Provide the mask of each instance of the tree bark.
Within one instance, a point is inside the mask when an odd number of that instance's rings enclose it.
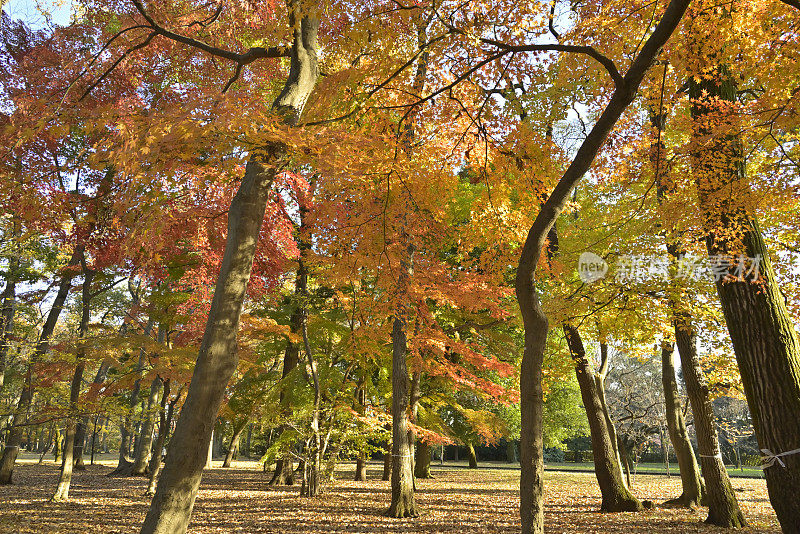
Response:
[[[695,121],[695,135],[692,162],[707,234],[706,240],[709,257],[716,265],[727,269],[716,280],[717,290],[737,361],[760,449],[775,454],[787,453],[800,447],[800,342],[771,265],[770,254],[763,240],[757,219],[747,206],[750,189],[745,170],[745,154],[737,123],[735,82],[722,66],[712,65],[710,74],[700,81],[690,78],[689,90],[692,100],[692,116]],[[797,531],[800,520],[800,455],[796,452],[780,458],[764,470],[771,503],[784,531]],[[739,261],[743,256],[760,260],[757,272],[741,273]]]
[[[679,504],[691,508],[697,508],[705,499],[705,487],[700,475],[699,468],[689,436],[687,431],[678,393],[674,362],[674,344],[664,342],[661,347],[662,365],[662,382],[664,390],[666,420],[669,436],[678,461],[682,485],[682,494],[677,498],[667,502],[671,504]]]
[[[0,464],[0,485],[11,484],[15,462],[17,457],[34,392],[34,368],[39,359],[49,350],[49,342],[71,287],[72,278],[76,275],[75,268],[79,265],[83,252],[83,247],[79,245],[75,249],[69,262],[61,276],[59,288],[47,318],[40,334],[36,349],[28,364],[22,392],[17,403],[14,423],[8,433]]]
[[[587,357],[578,329],[565,323],[564,329],[569,349],[576,366],[576,373],[590,429],[596,477],[601,490],[602,498],[601,511],[610,512],[633,512],[643,510],[643,505],[627,488],[623,475],[617,447],[609,428],[609,420],[598,390],[598,382],[592,362]]]
[[[228,382],[237,365],[236,338],[239,319],[266,206],[269,189],[286,158],[286,147],[280,143],[272,143],[252,153],[241,184],[231,204],[228,219],[228,230],[225,249],[205,332],[186,399],[168,448],[166,463],[158,482],[156,491],[141,530],[142,534],[173,534],[186,532],[207,455],[206,447]],[[288,3],[293,39],[289,76],[283,90],[273,106],[289,125],[296,125],[306,102],[318,78],[317,52],[317,36],[319,21],[315,12],[303,10],[316,8],[295,0]]]
[[[408,390],[409,380],[406,357],[407,353],[407,328],[408,308],[404,301],[413,271],[414,245],[406,244],[398,278],[398,287],[399,301],[393,322],[392,341],[392,410],[391,503],[386,515],[397,518],[415,517],[417,513],[414,497],[414,483],[411,444],[409,438],[409,394]]]
[[[429,444],[424,441],[418,441],[417,444],[415,468],[415,478],[428,479],[433,478],[431,471],[431,450]]]
[[[391,443],[387,443],[386,448],[383,455],[383,464],[382,481],[389,481],[391,476],[392,466],[392,460],[391,449],[392,451]]]
[[[682,19],[691,0],[671,0],[658,24],[648,38],[614,92],[608,104],[577,152],[573,160],[536,217],[523,245],[515,280],[515,290],[522,315],[525,337],[520,379],[521,415],[521,446],[520,511],[523,534],[543,533],[542,397],[541,380],[543,359],[548,329],[547,319],[540,305],[535,283],[536,268],[550,229],[567,203],[575,187],[590,167],[616,122],[632,101],[645,74]]]

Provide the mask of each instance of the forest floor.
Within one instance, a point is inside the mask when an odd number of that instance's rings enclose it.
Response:
[[[389,501],[389,483],[380,480],[381,465],[370,463],[367,483],[351,481],[354,467],[345,464],[337,474],[337,480],[325,486],[324,494],[313,500],[298,497],[298,487],[268,488],[269,473],[263,473],[256,462],[235,462],[231,469],[214,468],[205,472],[189,531],[195,533],[279,533],[291,534],[405,532],[434,533],[518,533],[518,469],[467,469],[433,466],[434,479],[418,481],[417,503],[422,515],[414,519],[394,520],[381,516]],[[39,466],[29,459],[17,467],[14,486],[0,486],[0,533],[136,533],[150,502],[144,494],[148,480],[142,478],[109,478],[111,461],[75,473],[68,503],[54,504],[47,501],[57,482],[58,469],[50,460]],[[545,520],[547,533],[664,533],[727,532],[701,523],[706,510],[659,508],[638,513],[599,514],[600,493],[592,473],[547,472],[545,478],[546,505]],[[754,533],[781,532],[768,500],[764,479],[738,479],[733,481],[741,507],[751,526],[736,532]],[[636,477],[634,492],[638,497],[660,503],[680,493],[680,478],[649,475]]]

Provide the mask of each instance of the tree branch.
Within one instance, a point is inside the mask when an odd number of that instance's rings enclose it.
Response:
[[[291,52],[290,48],[283,46],[279,46],[267,48],[261,47],[252,47],[243,53],[238,53],[212,46],[208,44],[193,38],[173,32],[160,25],[148,14],[140,0],[132,0],[133,5],[145,20],[154,33],[175,41],[203,51],[213,56],[231,60],[242,66],[249,64],[258,59],[265,58],[270,58],[289,57]]]

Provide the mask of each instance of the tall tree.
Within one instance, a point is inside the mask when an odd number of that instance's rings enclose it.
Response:
[[[751,187],[746,171],[745,147],[739,133],[739,110],[736,99],[737,84],[726,63],[728,59],[722,43],[710,43],[717,31],[714,21],[703,3],[698,5],[697,30],[693,36],[693,49],[698,65],[689,82],[693,123],[692,168],[703,213],[708,253],[715,271],[716,286],[732,342],[759,445],[766,459],[765,475],[772,505],[784,530],[791,531],[800,524],[800,455],[800,392],[800,342],[776,278],[771,259],[755,214],[748,203]]]
[[[219,409],[226,386],[236,367],[236,334],[246,288],[250,275],[257,241],[265,210],[270,186],[285,164],[288,149],[283,143],[276,141],[265,146],[254,149],[248,162],[244,177],[229,209],[227,241],[204,336],[186,399],[167,453],[167,460],[141,532],[145,534],[186,532],[207,454],[206,444],[210,440],[215,417]],[[316,83],[318,74],[317,41],[319,21],[315,6],[293,0],[288,3],[289,23],[292,33],[291,67],[282,92],[272,106],[288,125],[297,125],[304,106]]]
[[[543,532],[542,385],[542,365],[548,330],[548,320],[541,306],[535,283],[536,269],[550,230],[568,201],[575,187],[590,167],[606,138],[622,114],[635,97],[640,83],[661,49],[678,26],[689,4],[689,0],[671,0],[661,19],[640,50],[626,74],[615,81],[616,88],[609,102],[577,152],[571,163],[537,215],[528,233],[521,253],[515,281],[515,287],[523,320],[525,336],[520,383],[522,416],[521,465],[522,469],[520,485],[522,531],[526,534]]]

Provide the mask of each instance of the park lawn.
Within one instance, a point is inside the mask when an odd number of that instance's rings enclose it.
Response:
[[[440,533],[518,532],[518,489],[519,471],[514,469],[464,469],[433,466],[435,479],[419,481],[417,498],[421,514],[419,518],[400,520],[388,519],[381,515],[389,500],[389,484],[380,480],[380,465],[370,464],[368,483],[350,481],[352,466],[344,466],[333,483],[326,486],[324,494],[313,500],[297,497],[297,487],[268,488],[269,473],[263,473],[254,462],[236,462],[232,469],[213,468],[205,473],[197,500],[189,533],[284,533],[288,534],[401,532]],[[120,479],[103,476],[112,469],[106,465],[89,466],[86,471],[75,473],[69,503],[53,504],[46,502],[57,481],[57,467],[50,462],[40,465],[26,463],[19,465],[15,474],[16,485],[0,487],[0,533],[135,533],[146,512],[149,500],[144,494],[147,480],[139,478]],[[639,513],[598,514],[600,495],[592,473],[546,472],[546,533],[579,533],[726,532],[700,523],[706,511],[660,508]],[[736,532],[780,532],[774,513],[769,505],[764,480],[739,478],[732,483],[751,527]],[[634,491],[641,498],[661,502],[679,494],[680,479],[655,476],[638,477]]]
[[[558,470],[581,471],[586,471],[593,472],[594,468],[594,464],[590,462],[580,463],[569,462],[559,463],[553,463],[547,462],[546,469]],[[763,478],[763,470],[757,467],[744,467],[740,469],[733,466],[726,466],[730,477]],[[661,474],[666,475],[666,469],[664,464],[654,463],[640,463],[637,467],[636,473],[641,474]],[[679,476],[678,464],[670,464],[670,472],[672,476]]]

